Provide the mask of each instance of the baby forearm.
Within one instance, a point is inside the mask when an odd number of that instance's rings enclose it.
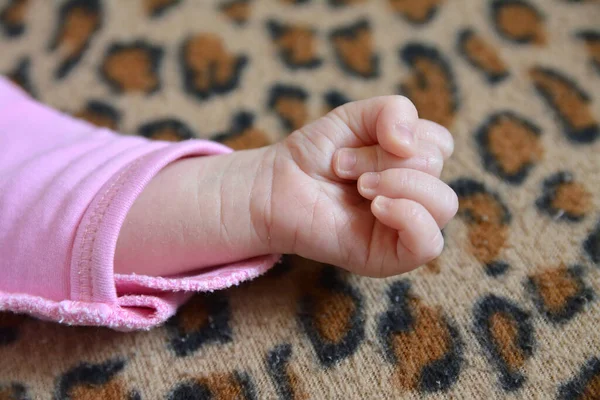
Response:
[[[270,253],[269,244],[264,235],[265,217],[263,213],[265,207],[257,206],[269,200],[263,190],[269,183],[271,170],[262,167],[270,156],[268,147],[227,155],[191,158],[178,161],[163,169],[148,185],[137,199],[128,213],[120,233],[115,254],[115,273],[134,273],[156,276],[168,276],[210,266],[215,266]]]

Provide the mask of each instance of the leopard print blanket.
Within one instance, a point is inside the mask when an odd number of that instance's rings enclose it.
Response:
[[[442,176],[460,195],[460,215],[445,228],[446,248],[439,259],[407,275],[379,280],[359,277],[330,266],[291,256],[265,276],[229,290],[197,295],[164,326],[146,332],[122,333],[100,328],[70,327],[11,314],[0,314],[0,399],[338,399],[458,398],[599,399],[600,391],[600,3],[592,0],[237,0],[1,0],[0,5],[0,70],[39,100],[85,120],[128,134],[175,141],[195,137],[215,139],[237,149],[266,146],[344,102],[398,92],[412,99],[422,116],[447,126],[455,136],[456,150]]]

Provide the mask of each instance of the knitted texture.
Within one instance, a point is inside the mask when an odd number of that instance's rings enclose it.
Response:
[[[103,328],[70,327],[13,314],[0,314],[0,399],[316,399],[517,398],[600,399],[600,4],[594,0],[159,0],[1,0],[0,5],[0,69],[40,101],[97,124],[128,134],[170,140],[208,137],[240,150],[269,144],[344,102],[398,92],[411,98],[422,116],[447,126],[454,135],[457,147],[442,176],[460,195],[460,215],[445,228],[446,250],[436,261],[406,275],[380,280],[358,277],[333,267],[290,256],[264,276],[230,289],[195,296],[166,325],[147,332],[122,333]]]

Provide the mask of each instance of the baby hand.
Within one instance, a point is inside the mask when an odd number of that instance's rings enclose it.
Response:
[[[453,138],[445,128],[432,122],[418,118],[414,105],[406,98],[399,96],[387,96],[347,104],[293,133],[283,142],[274,147],[272,186],[268,205],[261,204],[261,208],[268,211],[262,231],[275,252],[299,254],[304,257],[339,266],[363,275],[382,277],[406,272],[435,258],[442,252],[444,239],[440,231],[456,213],[458,208],[457,196],[450,187],[438,179],[445,161],[453,153]]]

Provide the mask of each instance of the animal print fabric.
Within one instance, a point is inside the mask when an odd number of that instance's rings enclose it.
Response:
[[[398,92],[412,98],[421,115],[449,127],[456,141],[456,151],[442,175],[460,197],[459,217],[445,229],[446,249],[439,259],[407,275],[381,280],[358,277],[333,267],[292,257],[263,277],[228,290],[197,295],[164,326],[148,332],[120,333],[105,329],[63,326],[12,314],[0,314],[0,399],[398,399],[402,398],[461,399],[600,399],[600,2],[592,0],[130,0],[0,0],[0,70],[45,104],[126,134],[166,140],[212,138],[237,149],[267,145],[344,102]]]

